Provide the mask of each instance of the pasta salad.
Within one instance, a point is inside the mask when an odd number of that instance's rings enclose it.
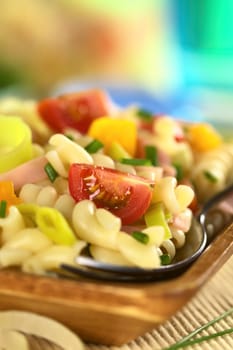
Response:
[[[165,115],[154,115],[133,105],[123,109],[115,105],[104,91],[90,90],[37,101],[31,101],[5,98],[0,103],[0,223],[1,232],[0,263],[1,268],[16,266],[29,273],[42,274],[58,269],[61,263],[76,265],[75,259],[85,248],[94,259],[108,263],[145,268],[156,268],[162,265],[172,263],[178,249],[183,246],[191,225],[193,216],[203,202],[226,186],[232,180],[233,160],[233,143],[224,141],[221,135],[208,123],[186,123]]]

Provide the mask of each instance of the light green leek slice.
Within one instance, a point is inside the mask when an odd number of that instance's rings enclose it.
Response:
[[[21,203],[17,205],[17,207],[21,214],[23,215],[24,219],[29,226],[36,226],[36,220],[35,222],[36,213],[39,207],[38,205],[31,203]]]
[[[153,226],[161,226],[163,227],[165,232],[165,236],[164,239],[166,240],[171,238],[172,236],[170,229],[168,225],[165,212],[162,203],[156,203],[146,212],[144,216],[146,224],[148,227]]]
[[[117,161],[123,158],[130,158],[130,156],[129,154],[120,143],[114,141],[111,145],[108,150],[108,155],[113,159]]]
[[[25,122],[22,121],[21,118],[12,116],[4,116],[0,115],[0,174],[7,171],[31,159],[33,154],[32,145],[32,134],[30,129]]]
[[[73,232],[68,223],[61,213],[57,210],[53,208],[45,207],[39,207],[36,212],[36,222],[40,230],[50,239],[55,243],[61,245],[73,245],[77,240]]]

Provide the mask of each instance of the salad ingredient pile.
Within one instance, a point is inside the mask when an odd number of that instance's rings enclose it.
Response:
[[[36,101],[6,100],[0,101],[0,141],[0,222],[1,232],[0,267],[17,266],[26,272],[41,274],[58,270],[61,263],[75,265],[77,256],[85,252],[97,260],[109,263],[146,268],[156,268],[162,265],[172,263],[177,251],[184,245],[192,223],[193,216],[200,207],[210,196],[224,188],[232,180],[233,160],[233,143],[225,141],[213,127],[206,123],[186,123],[163,114],[154,115],[133,105],[123,109],[116,105],[104,91],[90,90]],[[4,125],[12,125],[11,129],[5,129]]]

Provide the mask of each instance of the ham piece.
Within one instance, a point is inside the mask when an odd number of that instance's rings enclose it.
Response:
[[[47,178],[47,175],[44,169],[44,167],[48,162],[48,160],[43,156],[36,158],[24,163],[19,166],[4,173],[0,174],[0,181],[11,181],[14,183],[14,187],[15,191],[18,191],[24,184],[29,183],[35,183],[43,180]]]
[[[192,213],[190,209],[188,207],[186,210],[179,214],[174,216],[171,224],[174,228],[182,230],[183,232],[187,232],[190,228],[192,219]]]

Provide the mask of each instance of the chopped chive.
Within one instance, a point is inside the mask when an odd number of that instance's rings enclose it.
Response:
[[[73,136],[69,134],[65,134],[66,137],[72,141],[74,141],[74,137]]]
[[[164,350],[172,350],[183,349],[189,346],[190,346],[201,343],[202,342],[210,340],[224,335],[233,333],[233,328],[229,328],[222,331],[216,332],[206,336],[204,336],[191,340],[178,344],[177,345],[177,346],[170,347]]]
[[[96,140],[91,141],[85,148],[86,151],[90,153],[96,153],[99,149],[103,148],[103,144],[98,140],[94,139]]]
[[[218,181],[217,177],[210,172],[211,171],[205,170],[203,173],[204,175],[210,182],[215,183]]]
[[[184,176],[184,173],[182,165],[178,163],[174,163],[172,164],[173,166],[176,170],[176,177],[178,181],[182,180]]]
[[[169,254],[162,254],[160,257],[161,265],[169,265],[171,262],[171,258]]]
[[[149,159],[133,158],[123,158],[119,161],[123,164],[126,164],[134,166],[150,166],[152,165],[150,160]]]
[[[149,238],[148,234],[144,233],[140,231],[133,231],[132,233],[132,237],[138,241],[144,244],[147,244],[149,242]]]
[[[137,112],[137,116],[144,120],[149,121],[151,121],[153,118],[153,114],[150,112],[144,109],[138,109]]]
[[[54,182],[57,177],[58,177],[58,173],[56,171],[50,163],[47,163],[44,167],[44,169],[47,175],[51,182]]]
[[[145,146],[145,148],[146,158],[149,159],[154,166],[158,164],[158,155],[157,148],[154,146],[149,145]]]
[[[178,349],[187,347],[192,342],[196,340],[197,342],[199,339],[202,341],[207,340],[207,339],[200,338],[192,339],[194,337],[202,331],[208,328],[219,321],[225,318],[229,315],[233,313],[233,308],[232,308],[227,311],[223,313],[219,316],[215,318],[207,323],[199,327],[176,343],[169,347],[163,350],[176,350]],[[218,333],[215,333],[208,336],[209,337],[208,340],[221,335]],[[229,333],[229,329],[224,332]],[[224,334],[220,334],[222,335],[224,335]]]
[[[1,200],[0,203],[0,216],[1,218],[5,218],[6,216],[7,201],[5,200]]]

